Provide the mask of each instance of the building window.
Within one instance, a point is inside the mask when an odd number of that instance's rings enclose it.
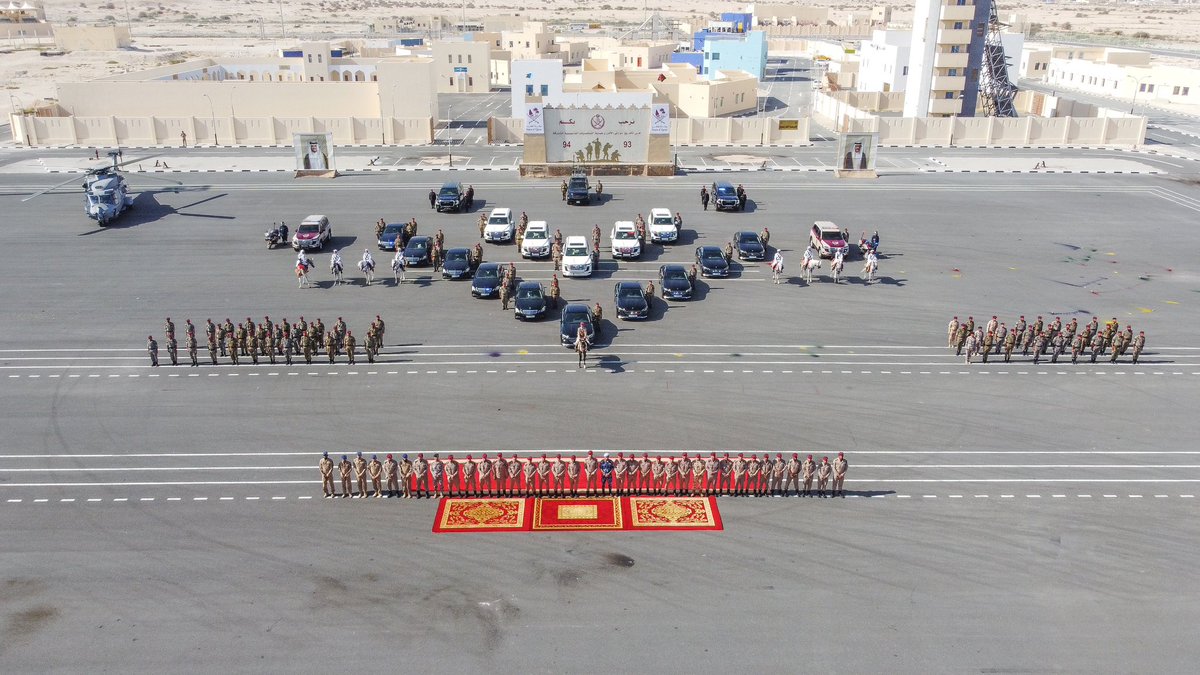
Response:
[[[452,65],[453,63],[453,55],[448,55],[448,63]]]
[[[526,95],[529,96],[533,96],[534,92],[534,85],[530,84],[526,86]]]
[[[961,51],[961,46],[959,45],[952,45],[951,48],[950,53],[960,53]]]
[[[958,74],[957,69],[955,68],[949,68],[947,74],[949,76],[957,76]]]
[[[1140,84],[1139,91],[1141,92],[1145,92],[1147,91],[1146,87],[1148,86],[1145,84]]]
[[[718,60],[721,58],[719,53],[712,53],[712,59],[714,60]]]
[[[1178,86],[1174,86],[1173,91],[1173,95],[1179,95],[1180,93],[1180,87]]]
[[[462,62],[462,55],[460,54],[458,55],[457,56],[457,60],[460,65]]]
[[[312,63],[312,56],[313,55],[309,54],[307,56],[308,63]]]
[[[541,96],[548,96],[548,86],[547,84],[543,84],[541,85],[540,86],[540,92]]]
[[[947,99],[953,99],[954,97],[954,92],[945,92],[944,98]]]
[[[1148,93],[1153,93],[1155,89],[1155,85],[1153,84],[1149,84],[1147,90]]]
[[[472,63],[472,55],[467,55],[467,63],[470,64]]]
[[[322,63],[323,58],[323,54],[318,54],[317,57],[317,61],[318,63]]]
[[[452,76],[449,77],[449,82],[450,86],[453,86],[455,82],[454,81],[454,77]]]
[[[962,29],[963,27],[963,23],[961,22],[955,22],[954,25],[954,29]]]
[[[468,76],[468,86],[473,86],[473,76]]]
[[[1183,87],[1181,93],[1182,96],[1188,96],[1189,94],[1189,87]]]
[[[907,76],[908,72],[908,66],[904,66],[903,69],[902,76]]]

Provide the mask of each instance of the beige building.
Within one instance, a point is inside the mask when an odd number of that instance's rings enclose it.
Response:
[[[202,59],[84,82],[58,84],[57,101],[41,107],[39,115],[22,122],[24,136],[32,144],[81,143],[140,145],[178,143],[182,132],[194,143],[219,145],[254,144],[290,144],[292,133],[331,132],[336,143],[429,143],[438,111],[434,61],[425,57],[349,58],[328,43],[316,42],[282,50],[277,58]]]
[[[52,25],[46,21],[44,8],[40,2],[30,2],[26,0],[9,0],[5,2],[0,2],[0,36],[9,39],[40,38],[51,37],[53,30]]]
[[[490,91],[492,70],[491,58],[492,46],[488,41],[436,41],[432,46],[432,54],[437,80],[437,92],[442,93],[485,93]]]
[[[501,49],[508,51],[512,59],[558,58],[559,46],[555,41],[556,34],[544,31],[540,28],[540,24],[530,24],[525,30],[517,31],[503,31],[501,35]]]
[[[110,25],[98,26],[54,26],[54,35],[56,46],[60,49],[67,51],[110,51],[129,48],[132,44],[129,28],[125,26]]]
[[[1022,50],[1018,68],[1019,77],[1026,79],[1044,79],[1048,74],[1052,50],[1045,46],[1031,46],[1027,45]]]
[[[590,59],[601,59],[607,61],[611,69],[636,69],[657,70],[670,62],[671,55],[678,46],[674,41],[637,41],[620,43],[593,49],[590,55]]]
[[[1200,69],[1169,65],[1155,64],[1149,52],[1110,48],[1086,48],[1063,46],[1054,46],[1044,80],[1048,85],[1147,103],[1158,101],[1176,104],[1200,104]]]

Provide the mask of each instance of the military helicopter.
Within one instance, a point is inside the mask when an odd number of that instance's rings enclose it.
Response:
[[[86,194],[85,212],[89,217],[97,221],[100,226],[106,226],[127,209],[132,207],[134,199],[128,192],[128,186],[119,169],[123,166],[146,158],[138,158],[119,163],[120,152],[114,150],[107,153],[112,162],[112,166],[104,166],[87,171],[82,186]],[[24,203],[79,179],[74,177],[63,182],[35,193],[22,200]],[[146,175],[142,177],[183,185],[180,181],[153,176]]]

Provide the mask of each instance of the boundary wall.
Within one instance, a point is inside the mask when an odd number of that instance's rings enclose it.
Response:
[[[794,119],[782,119],[773,117],[751,118],[675,118],[671,120],[670,143],[675,146],[739,145],[810,145],[808,118]],[[516,118],[490,118],[488,122],[488,142],[494,144],[523,144],[523,120]]]

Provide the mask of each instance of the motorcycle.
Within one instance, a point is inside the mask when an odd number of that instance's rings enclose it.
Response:
[[[272,249],[283,241],[282,233],[279,227],[277,226],[272,229],[264,233],[264,239],[268,249]]]
[[[873,239],[869,240],[861,237],[858,245],[858,249],[861,255],[865,256],[869,253],[874,253],[878,254],[878,239]]]

